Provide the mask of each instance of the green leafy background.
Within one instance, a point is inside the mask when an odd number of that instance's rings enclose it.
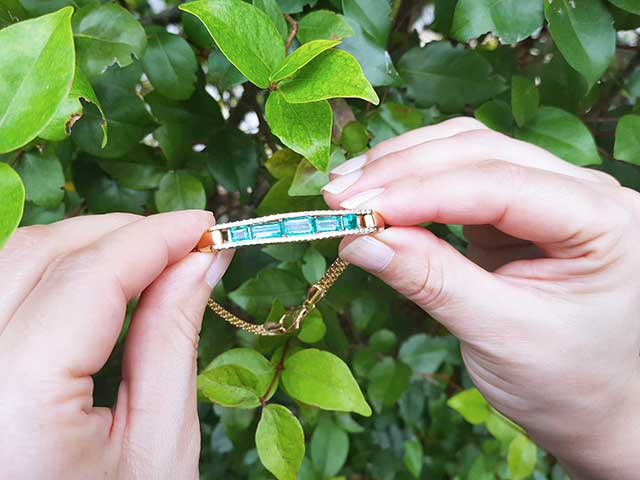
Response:
[[[186,3],[175,0],[0,0],[0,247],[19,225],[44,224],[79,215],[118,211],[144,214],[189,208],[214,210],[219,222],[272,213],[324,207],[319,189],[328,181],[328,170],[394,135],[460,115],[474,116],[495,130],[539,146],[572,163],[608,171],[627,187],[640,189],[640,53],[639,48],[640,8],[636,0],[202,0]],[[295,336],[261,338],[236,330],[207,312],[199,348],[199,412],[202,434],[201,479],[347,479],[566,479],[555,458],[535,446],[524,431],[491,407],[472,385],[461,361],[457,341],[427,315],[372,277],[352,267]],[[336,241],[240,250],[213,297],[264,321],[277,320],[287,307],[298,304],[337,253]],[[121,343],[95,380],[96,404],[112,405],[120,375]],[[428,228],[463,252],[467,246],[459,225],[432,225]]]

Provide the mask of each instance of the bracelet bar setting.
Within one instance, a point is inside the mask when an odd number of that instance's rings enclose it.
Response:
[[[247,246],[309,241],[353,235],[371,234],[380,231],[384,228],[384,221],[378,213],[368,209],[357,209],[355,210],[325,210],[284,213],[215,225],[206,230],[196,248],[199,252],[210,252]]]

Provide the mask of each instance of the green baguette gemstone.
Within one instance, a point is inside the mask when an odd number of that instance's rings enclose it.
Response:
[[[342,220],[343,226],[345,230],[354,230],[359,228],[357,215],[353,214],[347,214],[342,216]]]
[[[241,226],[239,227],[234,227],[229,229],[229,236],[230,240],[234,242],[239,241],[250,240],[251,238],[249,228],[246,226]]]
[[[341,231],[342,227],[341,220],[339,216],[324,216],[315,218],[315,225],[317,233],[332,232]]]
[[[311,217],[306,216],[304,217],[298,217],[285,219],[283,222],[285,235],[290,236],[302,235],[306,235],[315,233],[315,226],[313,222]]]
[[[253,239],[264,239],[281,237],[283,235],[281,222],[269,222],[271,223],[256,224],[251,226],[251,235]]]

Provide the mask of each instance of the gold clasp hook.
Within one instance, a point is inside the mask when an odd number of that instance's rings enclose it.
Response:
[[[277,322],[268,322],[262,325],[270,335],[278,335],[295,331],[300,329],[305,318],[315,309],[318,302],[320,302],[327,292],[322,286],[315,284],[309,288],[306,298],[301,306],[290,309],[283,314]]]

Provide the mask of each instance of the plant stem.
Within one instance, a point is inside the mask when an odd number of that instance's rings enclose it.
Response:
[[[291,44],[297,33],[299,24],[298,23],[291,15],[287,14],[285,14],[285,18],[287,21],[291,26],[291,30],[286,42],[285,47],[286,52],[290,48]]]
[[[286,340],[286,341],[283,347],[282,355],[276,366],[274,375],[265,393],[260,397],[260,401],[263,408],[266,406],[269,396],[275,385],[275,384],[279,377],[281,372],[284,368],[284,360],[285,360],[289,345],[290,338]]]

